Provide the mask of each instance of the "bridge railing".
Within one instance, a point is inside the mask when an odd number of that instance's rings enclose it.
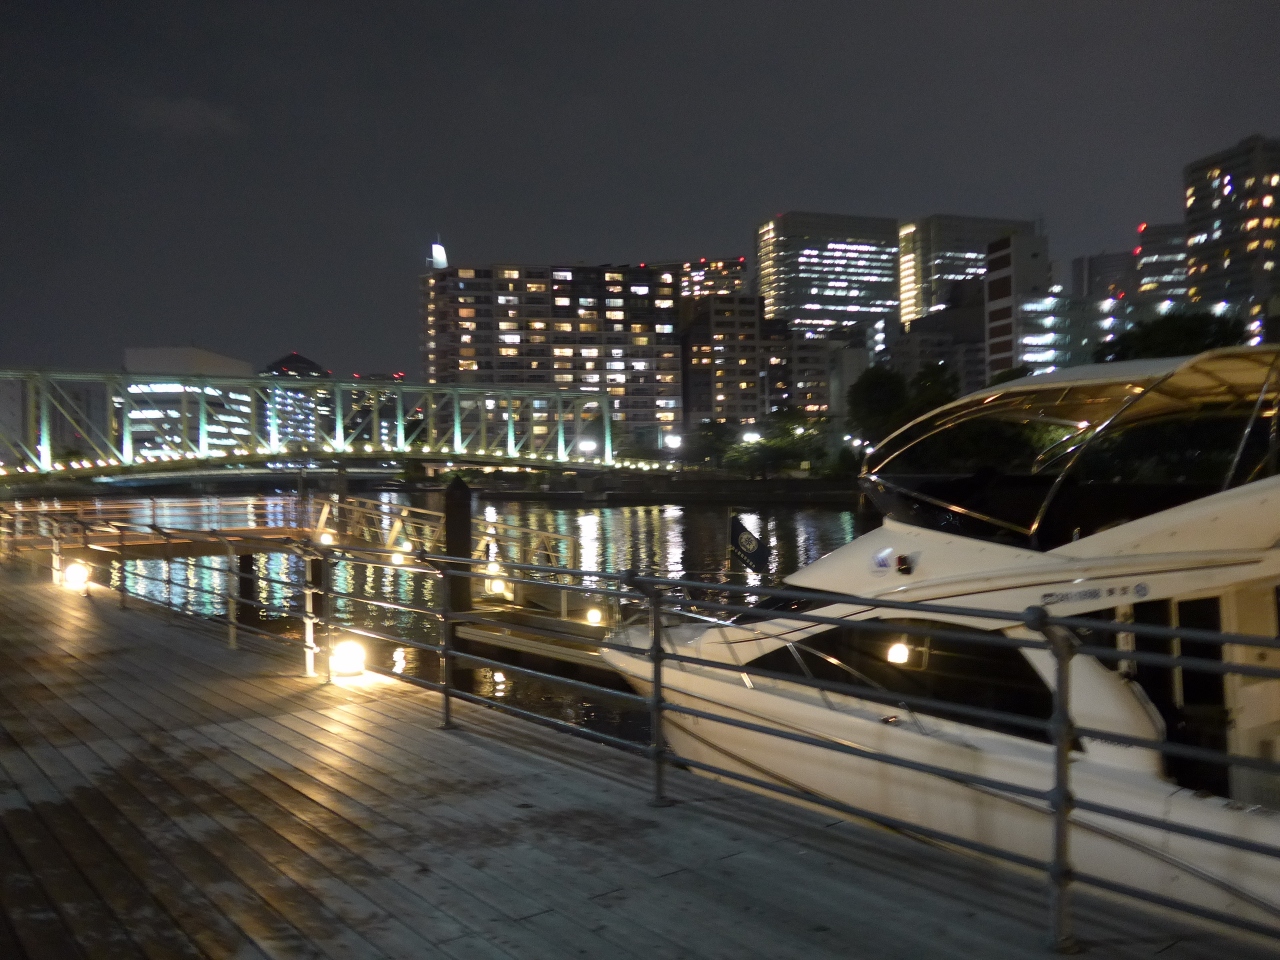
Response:
[[[1280,847],[1261,810],[1254,830],[1230,831],[1225,816],[1193,820],[1172,813],[1166,797],[1158,809],[1082,795],[1073,767],[1093,749],[1129,749],[1129,764],[1182,762],[1247,772],[1280,784],[1280,765],[1273,760],[1165,738],[1127,735],[1086,720],[1071,691],[1083,657],[1118,667],[1132,663],[1204,676],[1280,681],[1280,669],[1262,665],[1254,653],[1280,649],[1280,638],[1050,615],[1043,607],[1006,611],[815,593],[506,562],[500,573],[509,584],[555,588],[609,607],[611,630],[597,636],[596,648],[621,654],[643,692],[626,692],[487,655],[459,637],[466,627],[511,628],[498,610],[457,605],[454,586],[493,580],[488,562],[368,544],[324,546],[313,541],[293,543],[300,574],[286,577],[234,570],[229,550],[225,569],[200,559],[216,577],[181,581],[210,598],[232,646],[243,631],[302,646],[306,673],[332,679],[347,666],[351,640],[369,644],[370,669],[441,693],[442,725],[453,726],[452,700],[470,702],[645,756],[651,763],[653,804],[667,804],[665,774],[673,765],[1040,872],[1048,878],[1050,943],[1062,953],[1073,950],[1071,890],[1080,886],[1113,893],[1273,938],[1280,938],[1280,907],[1271,878],[1280,870]],[[963,657],[965,651],[1023,652],[1045,678],[1046,701],[1032,709],[926,686],[910,693],[874,681],[886,669],[921,669],[929,656]],[[538,713],[495,693],[498,674],[566,687],[649,717],[649,733],[637,740]],[[851,738],[755,709],[730,707],[732,694],[757,688],[783,693],[786,702],[843,716],[873,710],[883,731],[898,728],[918,741],[915,752],[883,745],[903,736]],[[855,802],[788,763],[806,756],[816,770],[858,770],[847,777],[883,776],[888,799],[870,794]],[[347,590],[334,571],[349,563],[421,584],[407,595]],[[865,633],[869,661],[851,667],[825,652],[821,637],[855,627]],[[1136,857],[1182,871],[1193,893],[1161,892],[1124,862]],[[708,658],[674,639],[683,624],[721,631],[730,660]],[[976,835],[959,827],[957,797],[986,797],[984,811],[1009,825]],[[969,736],[1005,739],[1008,756],[1037,757],[1036,763],[975,763]],[[739,746],[697,756],[673,747],[671,737],[693,726],[704,745],[727,737]],[[581,642],[592,606],[560,626],[534,629],[548,642]],[[781,658],[767,659],[749,624],[783,615],[789,625],[763,638],[783,641]],[[171,562],[160,573],[133,573],[154,586],[152,598],[171,608],[177,595]],[[290,637],[245,622],[245,609],[302,623]],[[734,753],[747,741],[795,772],[784,775]],[[1083,860],[1077,850],[1114,845],[1113,861]],[[404,668],[411,649],[436,666],[415,675]],[[1030,817],[1033,841],[1013,841],[1014,823]],[[479,671],[493,678],[488,693],[456,671]],[[849,618],[872,607],[887,611],[887,619],[851,622]],[[717,700],[696,684],[717,677],[726,686]],[[122,565],[114,582],[123,605],[130,585]],[[418,627],[390,627],[389,613],[409,616]],[[209,531],[169,529],[170,536],[218,537]],[[1122,633],[1150,641],[1121,650]],[[947,732],[956,721],[968,725],[971,734]],[[928,783],[937,803],[923,800]]]

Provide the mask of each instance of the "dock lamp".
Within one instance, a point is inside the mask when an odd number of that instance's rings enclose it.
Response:
[[[63,569],[63,583],[68,589],[81,591],[84,595],[88,596],[88,586],[91,572],[88,565],[80,561],[73,561]]]
[[[365,668],[365,650],[362,644],[354,640],[344,640],[334,647],[330,659],[330,673],[336,677],[357,677],[363,675]]]

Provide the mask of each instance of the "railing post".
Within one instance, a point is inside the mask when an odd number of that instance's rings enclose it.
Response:
[[[1071,711],[1070,671],[1077,645],[1076,639],[1070,631],[1047,624],[1047,613],[1043,607],[1030,607],[1024,614],[1025,623],[1048,639],[1054,660],[1054,676],[1053,705],[1049,725],[1053,748],[1053,784],[1049,794],[1052,819],[1052,848],[1049,868],[1050,948],[1058,954],[1074,954],[1082,951],[1072,933],[1070,890],[1073,874],[1070,852],[1071,815],[1074,808],[1074,798],[1070,784],[1070,767],[1071,753],[1076,737]]]
[[[125,530],[122,526],[119,530],[119,560],[120,568],[119,591],[119,606],[121,610],[126,608],[127,589],[126,582],[125,534]]]
[[[173,611],[173,593],[172,570],[172,553],[169,534],[164,532],[165,544],[165,604],[167,613],[171,618]]]
[[[228,648],[234,650],[238,648],[237,628],[238,600],[238,573],[237,558],[230,541],[225,541],[227,562],[226,575],[224,579],[224,590],[228,628]],[[237,591],[232,590],[233,576],[237,585]]]
[[[441,634],[440,675],[442,702],[441,730],[456,729],[456,725],[452,722],[450,693],[452,685],[453,661],[452,652],[453,648],[454,630],[451,576],[452,572],[447,565],[442,572],[440,599],[441,617]]]
[[[327,571],[323,557],[305,557],[306,580],[304,591],[305,613],[305,677],[316,677],[315,656],[319,649],[315,637],[315,624],[324,613],[323,606],[323,595],[326,589],[325,575]]]
[[[51,576],[53,584],[61,584],[63,581],[61,547],[61,538],[55,528],[51,541]]]
[[[650,748],[653,764],[653,796],[649,802],[650,806],[663,807],[672,805],[673,801],[665,795],[665,742],[662,731],[663,709],[663,666],[664,652],[662,640],[661,604],[662,594],[659,588],[650,588],[645,591],[649,603],[650,625],[650,657],[652,668],[652,683],[650,697],[651,743]]]

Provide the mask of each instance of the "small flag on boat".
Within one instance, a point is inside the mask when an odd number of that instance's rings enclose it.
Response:
[[[747,529],[738,516],[731,517],[729,545],[731,555],[739,560],[749,569],[758,573],[768,572],[769,550],[768,545]]]

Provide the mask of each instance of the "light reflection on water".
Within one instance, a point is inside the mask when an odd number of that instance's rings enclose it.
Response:
[[[488,520],[579,537],[582,569],[617,572],[631,567],[667,577],[753,585],[770,584],[854,538],[853,511],[811,507],[771,507],[739,511],[745,526],[770,545],[770,570],[764,575],[729,569],[727,562],[728,510],[717,506],[638,506],[582,507],[523,501],[485,504],[473,513]],[[438,643],[440,625],[430,614],[385,608],[351,599],[362,597],[424,607],[437,605],[437,577],[347,560],[332,565],[332,588],[348,598],[334,597],[330,618],[337,623],[424,643]],[[463,689],[596,730],[641,741],[648,737],[648,715],[605,695],[588,696],[539,679],[480,668],[455,670],[455,680]],[[220,617],[226,614],[227,558],[215,556],[173,560],[167,584],[165,560],[129,560],[125,569],[127,591],[199,616]],[[282,553],[254,555],[253,568],[258,581],[252,598],[271,609],[250,615],[250,624],[268,632],[298,638],[302,636],[304,562],[299,557]],[[438,679],[438,658],[432,652],[364,638],[371,665],[433,680]],[[526,667],[626,688],[618,679],[601,672],[540,659],[522,661]],[[442,510],[442,496],[382,495],[384,501]],[[282,508],[266,510],[267,524],[281,525],[287,520]],[[517,663],[521,655],[485,649],[484,655]],[[111,586],[118,586],[119,569],[110,571]],[[158,501],[157,515],[164,516],[163,501]],[[237,585],[237,571],[232,571],[229,583]]]

